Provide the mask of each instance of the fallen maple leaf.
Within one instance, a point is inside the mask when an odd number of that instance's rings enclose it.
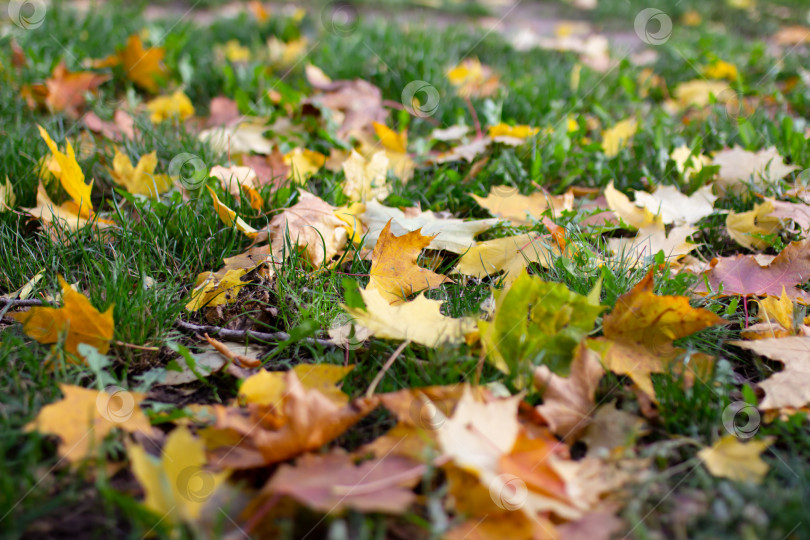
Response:
[[[775,147],[771,147],[755,152],[747,151],[738,146],[731,149],[725,149],[715,154],[713,160],[713,165],[721,166],[714,184],[720,194],[728,192],[740,194],[747,189],[746,182],[758,187],[763,187],[776,182],[800,167],[793,165],[786,165]]]
[[[350,156],[342,165],[346,180],[343,185],[343,191],[351,201],[369,201],[375,199],[385,199],[389,193],[389,186],[387,180],[387,172],[389,164],[389,160],[384,151],[377,152],[368,160],[353,149]]]
[[[132,467],[132,472],[144,489],[146,496],[143,504],[147,508],[173,524],[190,523],[199,519],[205,503],[228,477],[228,471],[215,473],[206,469],[207,460],[205,455],[203,442],[195,438],[184,425],[174,429],[167,438],[160,457],[150,455],[144,447],[138,444],[127,444],[127,451]]]
[[[269,129],[263,118],[244,118],[242,122],[232,125],[211,128],[200,132],[198,139],[209,144],[216,150],[222,152],[227,152],[232,155],[239,154],[248,154],[252,152],[259,154],[268,155],[272,153],[274,144],[272,140],[265,138],[264,133]]]
[[[784,290],[790,298],[805,304],[810,303],[810,294],[796,286],[805,283],[810,277],[810,241],[806,241],[790,243],[769,265],[760,265],[755,256],[739,254],[733,257],[726,257],[712,260],[710,269],[705,272],[694,288],[695,292],[709,294],[707,286],[711,288],[713,294],[723,296],[761,296],[765,295],[780,296]]]
[[[92,111],[85,114],[81,121],[92,131],[99,133],[105,138],[117,141],[121,141],[126,138],[130,139],[134,139],[136,134],[133,118],[126,112],[118,108],[114,114],[112,122],[105,121],[100,118]]]
[[[91,180],[89,184],[85,184],[85,176],[77,162],[73,148],[70,141],[66,141],[66,153],[60,152],[56,144],[46,131],[38,125],[39,132],[51,152],[53,158],[58,166],[58,174],[56,175],[65,191],[71,198],[75,207],[74,213],[80,217],[89,218],[93,211],[91,196],[93,181]]]
[[[96,63],[97,67],[109,67],[122,64],[126,77],[138,86],[152,93],[158,93],[158,80],[167,76],[168,72],[162,63],[166,51],[161,47],[152,47],[144,49],[140,35],[134,34],[129,36],[126,46],[115,54]]]
[[[285,209],[271,219],[268,227],[274,255],[280,260],[283,253],[291,247],[301,249],[310,263],[318,267],[331,261],[346,244],[348,239],[345,223],[334,215],[336,209],[318,197],[304,190],[299,190],[299,201],[291,207]],[[293,246],[286,246],[288,236]]]
[[[326,364],[300,364],[292,369],[296,374],[303,387],[307,390],[317,390],[337,405],[342,406],[348,404],[348,396],[337,387],[338,382],[353,370],[354,366],[341,366]],[[259,370],[259,372],[245,379],[239,389],[239,398],[242,403],[254,403],[264,406],[280,406],[283,400],[286,387],[286,372],[276,371]]]
[[[286,154],[284,154],[284,162],[290,169],[293,179],[300,184],[304,184],[306,180],[321,169],[324,165],[326,161],[327,157],[319,152],[298,147],[294,149]]]
[[[346,140],[351,133],[370,129],[373,122],[385,123],[387,112],[383,106],[382,92],[379,88],[368,82],[360,79],[332,81],[322,70],[310,64],[306,66],[305,71],[308,82],[319,92],[304,100],[304,104],[311,104],[343,114],[343,119],[337,133],[340,138]]]
[[[412,489],[427,470],[425,465],[402,456],[387,456],[381,459],[372,459],[356,465],[354,457],[346,453],[333,452],[322,456],[306,455],[298,459],[295,466],[283,464],[262,491],[264,492],[290,496],[316,511],[331,514],[340,513],[348,508],[363,512],[381,512],[391,514],[404,514],[415,500],[416,496]]]
[[[385,206],[373,199],[366,204],[363,212],[358,216],[368,230],[364,238],[364,247],[374,248],[386,224],[390,222],[391,231],[398,236],[418,230],[425,236],[433,236],[432,240],[426,247],[430,249],[445,250],[457,253],[465,253],[471,246],[475,245],[474,237],[497,224],[498,220],[494,219],[464,221],[460,219],[440,217],[431,211],[423,211],[418,208],[407,208],[403,210]]]
[[[656,226],[660,227],[662,224],[662,218],[646,208],[638,206],[632,203],[628,197],[616,189],[611,181],[609,185],[605,188],[604,196],[608,206],[611,210],[627,224],[636,229],[640,229],[652,226]]]
[[[388,297],[384,297],[382,292],[375,289],[367,288],[359,290],[366,305],[365,309],[342,306],[353,318],[355,323],[370,330],[376,337],[399,340],[407,340],[430,347],[437,347],[446,343],[458,343],[463,341],[465,335],[473,331],[475,327],[474,320],[470,318],[454,319],[440,314],[441,301],[427,299],[421,294],[411,301],[391,303]]]
[[[64,351],[79,356],[78,345],[84,343],[93,346],[103,354],[109,350],[114,331],[113,306],[110,306],[103,314],[94,308],[87,297],[72,289],[63,278],[59,276],[64,304],[62,308],[44,307],[32,307],[28,311],[19,313],[9,313],[10,317],[23,324],[23,331],[38,342],[48,344],[58,342],[61,334],[65,333]]]
[[[458,262],[454,270],[460,274],[477,278],[481,278],[504,271],[507,275],[505,279],[507,283],[513,282],[530,263],[537,263],[544,267],[549,267],[555,255],[560,256],[560,250],[558,244],[546,242],[551,238],[530,234],[523,234],[480,242],[465,252]]]
[[[86,103],[85,94],[95,92],[100,85],[109,80],[109,76],[86,71],[80,72],[68,72],[64,60],[55,67],[51,76],[45,81],[46,96],[43,101],[51,113],[64,112],[73,117],[78,117],[80,111]]]
[[[263,199],[258,190],[260,184],[257,174],[251,167],[233,165],[229,167],[219,166],[213,166],[208,174],[219,179],[223,188],[229,191],[235,198],[240,199],[243,191],[247,196],[251,207],[255,210],[260,210],[264,203]]]
[[[251,468],[284,461],[308,451],[312,451],[333,440],[375,408],[379,402],[374,398],[357,399],[344,406],[339,406],[318,390],[305,388],[294,371],[288,371],[285,377],[286,384],[283,402],[273,415],[269,415],[266,408],[247,409],[216,406],[217,422],[212,426],[200,433],[207,442],[209,454],[215,457],[219,466],[237,469]]]
[[[543,403],[535,408],[549,425],[552,432],[568,441],[574,440],[589,426],[591,417],[595,411],[595,390],[604,373],[597,355],[589,349],[581,342],[574,353],[574,359],[571,364],[570,377],[561,377],[555,374],[545,365],[537,366],[534,371],[534,386],[542,392]]]
[[[675,102],[671,101],[666,104],[668,109],[685,109],[689,107],[695,107],[700,108],[708,106],[712,97],[719,103],[724,103],[736,96],[736,92],[733,91],[727,82],[723,81],[712,81],[704,79],[697,79],[681,83],[676,87],[674,92]]]
[[[174,120],[182,122],[193,115],[195,110],[190,100],[182,90],[177,90],[169,96],[159,96],[147,102],[146,106],[151,114],[150,118],[152,122],[156,124],[169,120]]]
[[[604,338],[588,339],[589,346],[601,354],[603,364],[606,369],[619,374],[628,375],[642,391],[654,399],[655,393],[650,374],[666,372],[684,351],[674,346],[673,341],[708,327],[727,323],[724,319],[705,309],[691,307],[686,296],[658,296],[653,291],[653,269],[630,291],[619,297],[613,311],[603,318]],[[690,369],[699,371],[708,360],[700,355],[692,354],[693,364]]]
[[[92,453],[115,427],[131,433],[138,432],[149,434],[153,431],[149,421],[139,406],[145,395],[111,387],[109,393],[61,383],[59,387],[65,398],[45,406],[40,410],[36,418],[24,427],[28,432],[36,430],[41,433],[55,435],[60,438],[58,454],[72,463],[91,457]]]
[[[535,192],[527,196],[520,194],[517,189],[509,186],[492,186],[487,197],[481,197],[471,193],[471,197],[482,207],[488,210],[491,214],[508,220],[517,225],[529,225],[534,221],[540,219],[544,212],[550,209],[552,217],[559,217],[564,210],[573,210],[574,204],[574,196],[572,192],[557,196],[552,196],[542,192]]]
[[[214,190],[210,186],[206,186],[212,198],[215,210],[219,218],[226,226],[235,228],[250,238],[255,238],[260,232],[249,225],[231,209],[220,201]]]
[[[113,164],[113,169],[110,173],[114,181],[131,193],[156,198],[162,193],[168,190],[171,185],[171,179],[166,174],[153,174],[158,163],[156,150],[142,156],[134,168],[128,156],[116,148]]]
[[[608,459],[614,459],[622,455],[628,448],[632,448],[639,436],[646,434],[649,430],[644,419],[635,414],[621,409],[617,409],[616,402],[613,401],[605,405],[600,406],[596,411],[591,413],[591,418],[583,436],[579,439],[586,444],[588,448],[587,456]]]
[[[648,259],[662,251],[666,260],[676,260],[682,258],[696,248],[698,244],[686,242],[688,238],[699,229],[688,225],[683,225],[672,228],[668,234],[663,226],[653,224],[640,228],[635,238],[608,238],[608,249],[615,254],[623,257],[632,266],[639,266],[646,265]]]
[[[796,223],[803,232],[810,228],[810,208],[806,202],[799,203],[795,203],[766,198],[766,201],[772,205],[773,209],[770,216],[783,220],[789,219]]]
[[[244,268],[237,269],[224,269],[217,272],[206,272],[199,274],[192,293],[192,297],[185,307],[187,311],[194,312],[204,307],[215,307],[221,305],[235,303],[240,290],[250,282],[240,280],[248,271]]]
[[[746,212],[729,212],[726,219],[726,228],[729,235],[739,244],[750,249],[767,249],[768,243],[760,237],[777,233],[783,228],[781,220],[777,217],[772,215],[774,208],[773,202],[768,201],[756,205],[753,210]]]
[[[593,328],[596,318],[605,308],[599,304],[599,286],[587,297],[571,292],[564,284],[547,282],[524,271],[508,289],[494,291],[495,311],[491,321],[478,320],[482,345],[492,363],[499,369],[518,378],[524,377],[534,371],[536,365],[544,364],[556,373],[568,373],[574,350],[578,344]]]
[[[602,132],[602,146],[604,154],[609,158],[617,156],[622,149],[626,147],[639,128],[635,119],[627,119],[619,122],[611,128],[607,129]]]
[[[715,211],[713,206],[718,196],[713,195],[711,187],[707,186],[700,188],[690,196],[683,195],[675,186],[658,186],[653,194],[642,191],[635,191],[635,204],[647,208],[653,215],[660,216],[663,224],[693,224],[710,215]]]
[[[730,479],[739,482],[751,482],[757,484],[761,483],[768,471],[768,465],[759,456],[774,442],[774,438],[767,438],[760,441],[753,441],[743,442],[733,435],[729,434],[718,440],[712,447],[703,449],[697,454],[713,476]]]
[[[418,291],[436,288],[447,282],[453,283],[451,279],[418,266],[417,260],[422,250],[430,244],[434,237],[422,235],[419,229],[398,237],[392,234],[390,219],[381,232],[372,254],[372,265],[370,271],[370,280],[366,290],[377,290],[390,303],[400,303],[409,296]]]
[[[800,408],[810,403],[810,337],[798,336],[789,336],[778,338],[768,338],[751,341],[733,341],[729,343],[783,363],[786,368],[782,371],[774,374],[759,384],[766,394],[759,406],[763,409],[778,409],[788,407]]]
[[[490,67],[484,65],[476,58],[467,58],[457,65],[447,70],[447,77],[451,84],[456,87],[457,94],[464,98],[468,98],[475,97],[479,98],[492,96],[499,90],[499,78]]]

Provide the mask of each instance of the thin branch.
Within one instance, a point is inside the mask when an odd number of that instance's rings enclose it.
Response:
[[[271,333],[246,330],[232,330],[210,325],[198,325],[177,319],[174,324],[175,327],[183,332],[202,335],[207,333],[221,340],[234,342],[257,341],[265,342],[280,341],[285,341],[290,339],[290,335],[285,332],[275,332]],[[301,341],[308,343],[316,343],[326,347],[332,347],[337,346],[329,340],[316,338],[307,338]]]
[[[216,337],[220,340],[243,343],[247,341],[275,342],[290,340],[290,335],[285,332],[275,332],[271,333],[246,330],[232,330],[210,325],[198,325],[178,319],[174,323],[175,328],[183,332],[202,335],[206,333]],[[38,299],[16,299],[0,298],[0,306],[8,305],[17,307],[36,306],[41,306],[45,303]],[[307,338],[300,341],[307,343],[316,343],[325,347],[333,347],[337,345],[326,339],[314,338]],[[8,322],[15,322],[9,319]],[[7,322],[4,317],[3,322]]]
[[[366,398],[372,397],[376,388],[392,365],[397,358],[402,352],[411,342],[411,340],[407,340],[402,342],[392,354],[370,384],[366,394]]]
[[[43,301],[39,299],[14,299],[4,298],[0,297],[0,306],[7,305],[14,307],[21,307],[40,306],[45,305]]]

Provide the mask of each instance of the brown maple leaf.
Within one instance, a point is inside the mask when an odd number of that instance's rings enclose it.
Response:
[[[377,398],[362,398],[341,406],[319,391],[305,388],[294,371],[289,371],[285,376],[286,388],[283,400],[279,407],[214,407],[217,419],[215,424],[201,432],[201,436],[206,440],[209,451],[220,467],[238,469],[258,467],[287,460],[309,451],[315,450],[335,439],[376,407],[378,403]]]
[[[339,513],[348,508],[363,512],[381,512],[391,514],[403,514],[414,501],[416,496],[412,489],[427,470],[425,465],[402,456],[391,455],[380,459],[368,460],[356,466],[354,456],[336,451],[322,456],[308,454],[301,457],[294,466],[283,464],[263,490],[267,492],[290,496],[313,509],[325,513]]]
[[[810,303],[810,293],[799,289],[797,285],[805,283],[810,277],[810,239],[799,242],[794,242],[787,246],[770,264],[763,266],[758,263],[755,256],[738,254],[734,257],[726,257],[712,260],[710,269],[703,274],[703,279],[696,284],[694,291],[703,294],[709,294],[708,284],[714,294],[722,296],[762,296],[766,295],[781,296],[783,288],[789,297],[806,305]]]

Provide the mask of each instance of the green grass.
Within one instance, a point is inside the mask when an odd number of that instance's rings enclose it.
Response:
[[[323,32],[316,8],[300,24],[277,15],[264,25],[245,15],[204,27],[188,21],[142,21],[137,8],[101,8],[82,15],[52,6],[41,29],[0,34],[0,171],[12,180],[18,208],[35,205],[38,162],[48,151],[35,130],[38,122],[59,142],[82,131],[71,118],[28,110],[18,86],[42,81],[62,58],[76,71],[84,58],[104,58],[143,28],[167,50],[166,64],[203,116],[212,97],[224,94],[237,100],[243,112],[278,119],[288,114],[264,96],[269,88],[299,98],[309,92],[301,63],[285,75],[254,62],[244,66],[222,65],[212,46],[234,38],[257,51],[270,35],[286,40],[307,36],[314,45],[307,59],[336,79],[363,78],[380,87],[385,98],[397,102],[406,83],[424,79],[443,96],[434,119],[442,126],[472,122],[463,100],[455,97],[444,70],[473,54],[499,72],[504,87],[494,98],[473,103],[486,125],[504,121],[558,129],[519,149],[498,146],[484,168],[467,182],[468,163],[421,168],[407,185],[396,185],[390,204],[413,205],[470,218],[489,217],[469,195],[487,193],[492,185],[511,184],[528,193],[540,185],[557,194],[574,185],[605,188],[611,181],[624,192],[660,182],[688,189],[667,157],[672,148],[686,143],[708,153],[736,143],[750,150],[774,146],[794,164],[810,164],[804,119],[810,111],[810,90],[800,85],[786,94],[779,88],[808,63],[808,51],[800,49],[783,58],[777,70],[761,39],[801,15],[800,0],[784,0],[787,17],[772,16],[761,4],[762,23],[718,3],[683,1],[671,13],[674,20],[693,7],[707,21],[695,28],[679,25],[654,66],[670,88],[699,76],[693,68],[721,58],[737,65],[743,77],[734,87],[745,96],[774,99],[742,121],[729,117],[721,105],[711,107],[705,120],[684,124],[661,109],[665,95],[655,90],[648,99],[639,98],[637,78],[641,70],[626,60],[604,76],[584,69],[578,91],[569,84],[576,56],[540,50],[516,52],[496,32],[485,36],[461,24],[441,31],[365,21],[345,37]],[[15,291],[42,270],[37,295],[58,293],[58,274],[85,291],[98,309],[114,305],[115,333],[107,375],[124,388],[136,388],[149,370],[166,366],[177,355],[172,348],[200,344],[172,326],[177,317],[201,321],[183,310],[197,274],[221,267],[221,259],[246,251],[251,241],[221,224],[204,190],[185,200],[177,191],[152,202],[136,199],[114,185],[108,171],[115,149],[104,142],[79,159],[83,170],[95,180],[93,204],[119,224],[103,234],[91,230],[47,232],[20,212],[0,212],[0,294]],[[697,302],[727,318],[729,326],[688,337],[681,347],[720,356],[713,379],[686,389],[672,375],[655,375],[661,416],[639,446],[639,456],[652,459],[654,474],[633,489],[623,514],[636,538],[806,538],[810,505],[810,436],[801,415],[764,424],[758,436],[775,435],[778,441],[764,457],[772,469],[762,486],[755,488],[714,478],[697,462],[696,451],[723,435],[722,409],[744,395],[742,377],[760,381],[773,368],[722,342],[737,338],[744,319],[742,304],[726,299]],[[108,476],[103,467],[71,470],[59,463],[53,439],[22,431],[43,406],[59,399],[59,382],[94,387],[97,377],[90,368],[67,363],[63,352],[34,342],[6,320],[0,327],[0,528],[11,536],[61,533],[81,537],[169,535],[138,503],[139,487],[128,471]],[[278,269],[274,282],[247,286],[252,301],[230,308],[226,317],[264,317],[267,331],[284,331],[300,337],[322,337],[342,312],[346,274],[364,286],[370,263],[356,259],[338,268],[315,271],[294,254]],[[479,353],[466,345],[433,349],[411,344],[383,379],[378,392],[473,380]],[[534,264],[532,271],[584,295],[603,277],[602,303],[612,307],[646,272],[621,262],[595,270],[588,261],[556,260],[547,270]],[[145,114],[136,118],[140,136],[121,145],[132,159],[157,149],[161,173],[181,151],[196,154],[210,167],[228,159],[199,141],[194,133],[171,123],[153,126]],[[640,129],[628,148],[610,160],[581,140],[599,133],[565,131],[566,118],[596,117],[604,127],[631,116],[640,117]],[[398,344],[376,339],[348,355],[357,366],[342,388],[351,396],[361,396]],[[478,315],[497,279],[445,285],[426,296],[445,301],[446,315]],[[269,345],[270,367],[283,370],[300,363],[343,363],[344,352],[298,339],[282,346]],[[166,402],[222,403],[236,396],[236,384],[221,376],[160,394]],[[351,538],[382,538],[390,523],[381,517],[352,514],[319,524],[318,537],[345,524]],[[708,259],[741,251],[726,235],[722,214],[704,220],[699,254]],[[89,108],[108,119],[121,97],[136,105],[148,97],[118,79],[104,86]],[[379,410],[338,441],[351,450],[383,433],[394,422]],[[593,19],[628,29],[641,4],[602,1]],[[323,172],[309,181],[309,188],[331,204],[343,204],[342,173]],[[610,374],[600,385],[599,402],[616,399],[628,411],[638,407],[624,380]],[[562,219],[576,245],[604,252],[604,239],[579,229],[580,213]],[[695,279],[665,271],[656,277],[656,293],[685,295]],[[274,214],[262,215],[219,190],[220,198],[258,229]],[[394,111],[395,127],[408,127],[411,142],[429,133],[433,125]],[[295,200],[291,188],[263,189],[268,209],[288,206]],[[435,511],[406,517],[426,538],[441,525]],[[308,148],[329,149],[330,134],[310,128],[303,134]],[[12,69],[9,44],[14,38],[29,59],[22,71]],[[718,201],[718,208],[740,211],[754,206],[750,196]],[[487,363],[480,381],[511,383]],[[123,444],[110,440],[109,456],[124,458]],[[480,238],[505,236],[514,230],[499,226]],[[445,255],[440,269],[451,269],[457,257]],[[300,523],[286,522],[289,538]],[[708,25],[711,20],[725,22],[725,29]]]

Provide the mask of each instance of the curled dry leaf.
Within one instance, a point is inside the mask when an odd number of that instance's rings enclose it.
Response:
[[[597,355],[581,342],[575,351],[569,377],[561,377],[555,374],[545,365],[537,366],[534,372],[534,386],[542,392],[543,403],[535,408],[549,425],[552,432],[568,441],[575,440],[589,425],[595,409],[595,392],[599,382],[605,373]]]
[[[282,404],[268,411],[266,407],[229,407],[215,406],[216,423],[201,433],[213,461],[220,467],[239,469],[258,467],[287,460],[306,452],[315,450],[333,440],[375,408],[378,402],[375,398],[364,398],[355,400],[344,406],[337,405],[327,396],[315,389],[306,389],[294,371],[285,374],[285,391]]]
[[[334,215],[336,208],[316,196],[304,190],[299,190],[299,200],[294,206],[287,208],[272,218],[269,224],[270,238],[274,256],[281,260],[283,253],[291,247],[286,245],[288,235],[292,245],[303,252],[310,263],[317,267],[329,263],[344,247],[348,240],[346,224]]]
[[[375,248],[381,233],[390,220],[392,233],[399,236],[418,230],[425,236],[434,236],[427,249],[447,250],[456,253],[464,253],[475,244],[474,237],[494,226],[498,220],[494,219],[464,221],[460,219],[440,217],[432,211],[423,211],[418,208],[407,208],[403,210],[384,206],[376,200],[371,200],[365,206],[365,211],[358,216],[368,230],[364,238],[364,247]]]

